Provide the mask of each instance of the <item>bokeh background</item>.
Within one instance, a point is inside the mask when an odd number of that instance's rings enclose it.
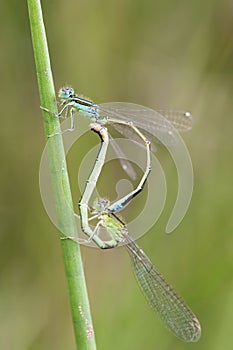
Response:
[[[185,344],[168,332],[157,319],[146,303],[134,279],[128,257],[122,248],[106,252],[84,247],[82,251],[96,334],[97,345],[100,350],[183,349],[233,349],[233,226],[232,203],[233,102],[233,3],[229,0],[218,1],[184,0],[173,1],[131,0],[107,1],[103,0],[57,1],[43,1],[44,18],[46,26],[56,90],[68,82],[78,91],[90,97],[97,102],[118,101],[128,101],[156,108],[186,109],[191,111],[195,119],[193,130],[184,136],[190,152],[194,167],[195,183],[192,201],[187,215],[175,232],[169,236],[163,233],[173,203],[168,201],[160,219],[151,231],[141,239],[140,243],[151,258],[197,314],[201,322],[203,333],[199,342],[195,344]],[[14,0],[1,2],[1,52],[0,56],[1,96],[1,200],[0,271],[0,348],[10,350],[75,349],[75,345],[59,240],[56,230],[47,217],[41,202],[38,181],[38,171],[41,155],[45,142],[30,34],[26,3]],[[175,169],[166,164],[170,194],[175,196],[177,187]],[[93,135],[82,149],[85,154],[97,140]],[[141,205],[139,197],[134,205]]]

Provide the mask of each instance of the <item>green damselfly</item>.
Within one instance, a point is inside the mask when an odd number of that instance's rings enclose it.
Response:
[[[130,256],[134,273],[145,297],[154,311],[158,314],[160,318],[168,329],[177,337],[186,342],[194,342],[198,341],[201,335],[201,327],[197,318],[191,310],[153,264],[149,258],[142,249],[131,237],[128,233],[127,226],[113,213],[109,212],[109,208],[110,204],[108,200],[104,199],[97,199],[94,203],[91,220],[97,219],[97,223],[93,232],[93,237],[97,236],[101,227],[106,229],[116,246],[120,243],[124,244]]]
[[[96,123],[91,123],[92,130],[99,134],[101,141],[101,146],[92,171],[86,183],[83,195],[79,203],[81,224],[84,233],[88,235],[89,239],[84,242],[86,244],[94,241],[98,247],[103,249],[115,247],[121,244],[125,246],[130,256],[134,272],[138,283],[152,308],[159,316],[169,330],[176,336],[186,342],[194,342],[198,341],[201,335],[201,327],[197,318],[191,310],[173,288],[165,279],[153,264],[145,253],[131,237],[128,233],[127,226],[116,215],[117,209],[113,212],[110,207],[112,207],[107,199],[97,199],[94,203],[93,209],[91,212],[91,217],[89,217],[89,201],[94,189],[104,163],[106,152],[108,145],[108,133],[106,128]],[[101,228],[106,230],[111,240],[103,241],[100,237],[100,232]],[[98,221],[94,227],[90,227],[89,222],[94,220]],[[66,237],[73,240],[73,237]]]

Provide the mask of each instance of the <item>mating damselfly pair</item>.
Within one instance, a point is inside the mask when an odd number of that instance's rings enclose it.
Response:
[[[129,253],[136,278],[147,300],[174,335],[187,342],[195,342],[200,338],[201,332],[200,324],[196,317],[185,303],[154,266],[146,254],[134,241],[129,234],[126,224],[115,214],[127,204],[142,190],[151,169],[150,141],[155,138],[165,145],[170,143],[175,144],[180,141],[177,136],[178,130],[184,131],[191,128],[192,120],[190,113],[179,111],[157,111],[138,105],[126,103],[109,103],[101,105],[97,105],[88,100],[81,98],[75,94],[72,88],[67,87],[61,89],[59,93],[62,107],[56,117],[71,118],[71,127],[63,132],[74,130],[74,117],[76,112],[91,120],[90,128],[98,134],[101,140],[101,144],[99,152],[90,175],[86,182],[85,188],[79,204],[81,226],[83,231],[88,237],[89,242],[94,241],[99,248],[111,248],[123,243]],[[94,203],[92,211],[89,203],[104,164],[109,141],[109,137],[106,124],[111,124],[123,135],[145,145],[146,153],[146,169],[137,187],[132,191],[112,204],[105,198],[97,198]],[[103,241],[98,234],[101,227],[105,228],[111,237],[110,241]],[[134,171],[127,161],[121,160],[122,166],[131,177],[135,176]],[[94,228],[89,225],[92,220],[98,220]]]

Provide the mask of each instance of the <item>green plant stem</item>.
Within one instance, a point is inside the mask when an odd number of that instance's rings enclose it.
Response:
[[[80,249],[79,245],[74,241],[67,239],[63,239],[61,242],[65,271],[67,280],[76,342],[77,346],[79,350],[94,350],[96,347],[86,286],[83,268]],[[77,236],[77,229],[73,215],[71,194],[62,139],[61,135],[57,135],[49,139],[48,148],[48,153],[55,203],[59,227],[61,228],[60,235],[60,239],[68,235],[73,237]],[[57,110],[54,87],[50,63],[45,31],[42,14],[41,5],[39,0],[28,0],[28,7],[34,53],[41,105],[56,113]],[[43,112],[46,140],[52,134],[60,129],[59,120],[45,112]]]

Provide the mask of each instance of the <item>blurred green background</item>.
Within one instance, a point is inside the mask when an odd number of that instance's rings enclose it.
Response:
[[[44,18],[46,26],[56,89],[68,83],[78,91],[90,97],[96,102],[119,101],[133,102],[155,108],[190,109],[195,119],[193,130],[184,137],[193,162],[195,183],[192,201],[187,216],[171,236],[163,234],[172,204],[167,203],[164,213],[152,231],[141,239],[140,243],[151,258],[197,314],[201,322],[203,333],[199,343],[186,345],[169,333],[157,319],[146,303],[134,279],[128,258],[122,248],[106,252],[84,247],[82,251],[95,328],[98,349],[105,350],[174,349],[232,349],[233,297],[233,228],[232,202],[233,194],[232,178],[233,124],[232,112],[233,108],[233,6],[232,1],[171,0],[155,1],[123,0],[115,1],[98,0],[65,1],[43,1]],[[42,151],[45,143],[30,34],[26,3],[15,0],[1,3],[1,50],[0,59],[1,81],[1,173],[0,298],[0,348],[10,350],[75,349],[74,339],[59,240],[56,231],[46,214],[41,202],[38,181],[38,170]],[[171,192],[176,193],[177,177],[167,173]],[[92,144],[87,144],[84,151],[88,151]],[[90,142],[98,142],[94,136]]]

